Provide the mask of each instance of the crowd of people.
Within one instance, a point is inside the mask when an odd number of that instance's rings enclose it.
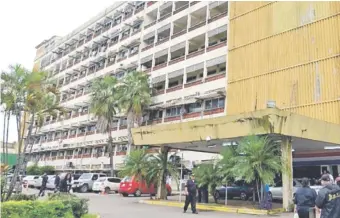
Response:
[[[54,191],[55,193],[60,192],[69,193],[71,188],[72,176],[70,173],[66,173],[63,177],[63,178],[57,173],[54,179],[54,183],[55,187]],[[40,188],[40,193],[39,191],[38,197],[43,196],[45,195],[45,191],[47,187],[48,179],[49,179],[46,173],[44,173],[42,177],[42,184]]]
[[[309,218],[311,212],[315,214],[315,212],[320,213],[320,218],[340,218],[340,174],[334,181],[334,177],[327,171],[321,177],[321,185],[323,186],[318,193],[313,189],[309,187],[309,181],[306,177],[302,181],[302,187],[298,188],[296,192],[294,197],[295,211],[298,215],[299,218]]]

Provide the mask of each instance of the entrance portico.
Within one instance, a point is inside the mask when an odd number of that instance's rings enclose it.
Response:
[[[291,206],[293,194],[292,179],[293,175],[292,170],[293,164],[293,158],[292,151],[297,152],[308,152],[323,151],[326,147],[331,148],[335,148],[340,145],[340,126],[335,124],[329,123],[278,109],[266,109],[253,112],[216,118],[171,124],[133,128],[132,133],[135,145],[165,146],[176,149],[215,153],[219,153],[224,146],[238,141],[243,137],[252,134],[269,136],[281,143],[282,157],[284,168],[282,175],[283,183],[283,205],[286,210]]]

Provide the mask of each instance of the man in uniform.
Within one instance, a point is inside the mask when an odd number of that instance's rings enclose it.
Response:
[[[333,184],[332,179],[329,175],[325,174],[321,177],[321,183],[323,187],[323,188],[319,190],[315,203],[318,208],[321,209],[321,218],[339,218],[340,216],[340,187],[337,185]]]
[[[191,174],[190,178],[187,182],[187,183],[185,187],[185,194],[186,196],[184,208],[184,214],[187,210],[190,202],[191,206],[192,213],[197,214],[196,205],[197,187],[196,182],[195,184],[195,179],[194,174]]]

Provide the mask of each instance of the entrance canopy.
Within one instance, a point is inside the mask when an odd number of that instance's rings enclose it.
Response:
[[[136,145],[143,145],[158,146],[165,145],[177,149],[216,153],[220,152],[222,148],[238,141],[243,137],[251,134],[260,135],[267,135],[275,139],[280,140],[281,136],[287,136],[291,137],[292,147],[296,152],[302,152],[323,151],[326,149],[336,149],[336,146],[340,146],[340,125],[325,122],[308,117],[277,109],[266,109],[243,114],[226,116],[210,119],[197,120],[193,121],[162,125],[157,125],[135,128],[132,131],[135,146]]]

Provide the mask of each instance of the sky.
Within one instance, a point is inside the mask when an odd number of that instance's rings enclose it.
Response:
[[[7,65],[19,63],[28,69],[32,69],[35,55],[35,46],[54,35],[62,36],[66,35],[114,3],[114,0],[6,0],[0,1],[0,64],[0,72],[7,69]],[[16,133],[15,120],[11,118],[9,142],[16,141]],[[0,113],[0,141],[3,141],[3,112]]]

